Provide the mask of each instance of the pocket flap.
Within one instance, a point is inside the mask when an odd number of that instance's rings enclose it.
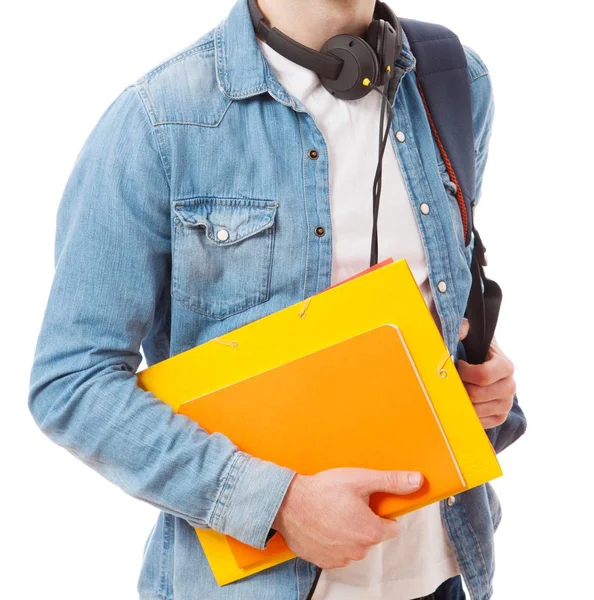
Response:
[[[249,198],[237,198],[203,197],[176,201],[173,208],[176,215],[185,227],[194,228],[204,228],[209,239],[214,243],[220,246],[227,246],[249,237],[273,225],[278,205],[278,201]]]

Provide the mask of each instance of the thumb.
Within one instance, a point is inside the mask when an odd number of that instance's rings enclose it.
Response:
[[[377,492],[381,492],[404,495],[412,493],[418,490],[421,486],[424,479],[422,473],[412,471],[384,470],[362,469],[359,478],[359,487],[360,491],[367,495]]]

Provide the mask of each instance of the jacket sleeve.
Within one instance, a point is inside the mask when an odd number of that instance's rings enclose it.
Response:
[[[478,206],[481,197],[483,177],[487,160],[494,113],[494,103],[491,79],[487,67],[475,51],[465,46],[471,84],[471,91],[475,145],[476,173],[476,192],[475,201]],[[517,395],[514,395],[513,405],[505,422],[493,428],[485,430],[496,452],[500,452],[509,446],[525,433],[527,425],[526,418],[518,402]],[[458,348],[463,348],[461,342]]]
[[[136,86],[130,84],[105,110],[78,154],[57,210],[54,274],[36,346],[30,377],[28,405],[36,424],[51,439],[127,493],[186,521],[196,528],[212,528],[262,550],[265,546],[276,514],[295,471],[242,453],[224,434],[209,433],[137,385],[136,372],[141,362],[140,345],[151,329],[160,296],[169,292],[171,251],[170,236],[170,190],[155,131]]]

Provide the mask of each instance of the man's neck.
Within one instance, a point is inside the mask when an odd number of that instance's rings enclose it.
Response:
[[[285,34],[308,47],[319,50],[327,39],[335,35],[346,33],[354,35],[363,36],[372,19],[375,4],[375,0],[258,0],[258,4],[271,27],[275,27]]]

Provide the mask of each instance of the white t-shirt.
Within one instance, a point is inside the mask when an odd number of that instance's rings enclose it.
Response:
[[[363,98],[349,101],[337,99],[323,87],[315,73],[287,59],[257,38],[262,52],[282,86],[303,103],[323,135],[328,150],[332,244],[332,284],[339,282],[369,267],[372,226],[372,186],[378,158],[379,119],[382,101],[378,91],[372,91]],[[401,528],[397,537],[374,546],[363,560],[351,562],[347,567],[323,570],[312,600],[409,600],[430,594],[445,580],[460,572],[440,517],[439,504],[436,503],[398,518]],[[408,263],[439,328],[440,328],[429,283],[425,253],[394,148],[388,140],[383,159],[382,189],[378,222],[378,260],[406,258]]]

